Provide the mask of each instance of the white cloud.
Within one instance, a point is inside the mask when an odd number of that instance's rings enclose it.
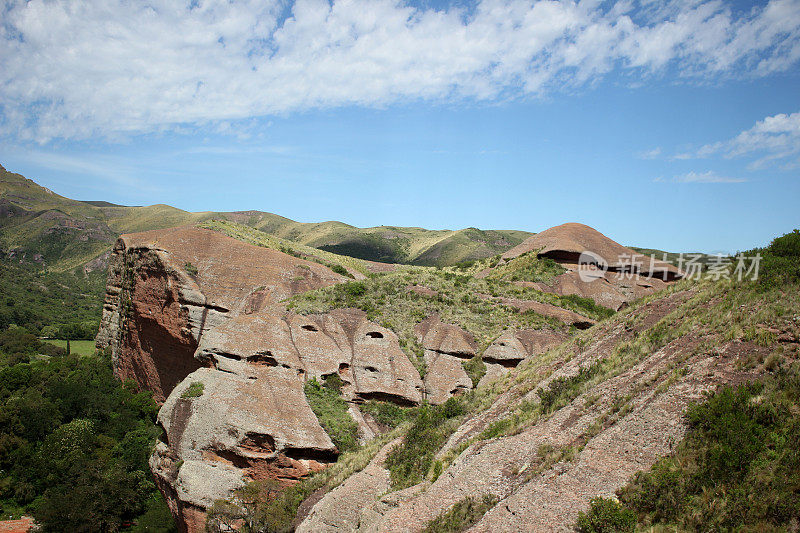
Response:
[[[718,76],[761,76],[793,68],[800,59],[800,0],[776,0],[746,13],[736,13],[720,1],[685,0],[665,2],[623,0],[616,3],[566,0],[479,0],[468,9],[456,7],[440,10],[416,8],[395,0],[296,0],[285,19],[282,0],[204,0],[189,3],[172,0],[6,0],[0,25],[0,130],[7,136],[44,142],[51,139],[125,135],[313,109],[346,105],[383,106],[397,101],[459,99],[490,101],[540,95],[593,83],[613,71],[630,72],[637,80],[659,74],[674,65],[686,78],[704,80]]]
[[[742,183],[748,181],[744,179],[721,176],[712,171],[700,172],[691,172],[673,177],[673,181],[679,183]]]
[[[800,112],[789,114],[779,114],[767,117],[757,123],[751,128],[740,133],[732,139],[705,145],[695,152],[688,154],[680,154],[674,157],[678,159],[700,158],[721,155],[728,158],[747,156],[758,158],[749,164],[750,169],[762,168],[778,162],[785,162],[788,168],[792,168],[794,162],[786,163],[786,160],[800,153]]]
[[[661,147],[657,147],[652,149],[638,153],[638,157],[641,159],[651,160],[652,159],[657,159],[661,155],[662,151]]]

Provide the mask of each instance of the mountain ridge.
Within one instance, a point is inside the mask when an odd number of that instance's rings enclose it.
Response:
[[[456,230],[431,230],[415,227],[381,226],[361,228],[337,221],[313,222],[298,222],[274,213],[252,210],[225,212],[190,212],[165,204],[142,206],[123,206],[102,200],[84,201],[64,197],[19,174],[11,172],[0,166],[0,248],[7,254],[14,249],[17,258],[45,265],[54,270],[63,271],[82,267],[110,251],[116,238],[121,234],[195,224],[214,219],[220,219],[248,226],[289,241],[361,259],[391,263],[443,266],[497,255],[523,241],[532,233],[516,230],[481,230],[473,227]],[[54,241],[60,246],[41,246]]]

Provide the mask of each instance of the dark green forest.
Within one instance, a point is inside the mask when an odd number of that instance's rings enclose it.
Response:
[[[154,421],[158,408],[148,392],[137,392],[133,385],[121,383],[113,374],[109,354],[98,353],[94,358],[68,355],[61,349],[44,343],[24,328],[13,326],[0,333],[0,504],[4,518],[32,515],[45,531],[93,532],[98,531],[174,531],[174,524],[166,504],[152,481],[147,462],[159,430]]]

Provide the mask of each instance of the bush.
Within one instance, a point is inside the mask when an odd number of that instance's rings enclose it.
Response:
[[[486,372],[486,366],[481,356],[477,355],[472,358],[462,363],[463,368],[472,381],[473,388],[477,387],[479,382]]]
[[[671,524],[687,530],[758,530],[787,528],[800,512],[800,452],[796,444],[800,439],[800,368],[796,365],[788,368],[780,367],[760,383],[723,387],[704,402],[688,410],[689,431],[673,456],[660,459],[649,472],[638,473],[619,494],[624,505],[638,514],[639,521],[646,524]]]
[[[395,428],[415,415],[416,411],[414,408],[402,407],[396,404],[389,402],[371,400],[361,405],[360,410],[364,413],[370,415],[374,420],[383,425],[391,428]]]
[[[198,274],[198,270],[196,266],[195,266],[190,262],[186,262],[184,266],[184,269],[188,275],[192,277],[196,277]]]
[[[761,254],[761,261],[759,266],[757,283],[759,287],[766,290],[783,286],[787,284],[800,282],[800,230],[796,229],[791,232],[777,238],[766,248],[751,250],[742,254],[747,257],[752,257],[757,254]]]
[[[345,291],[346,295],[355,298],[362,296],[367,292],[367,286],[362,282],[349,282],[341,285],[343,291]]]
[[[603,533],[630,532],[634,531],[637,523],[636,514],[631,510],[626,508],[617,501],[609,498],[597,497],[591,500],[590,508],[587,513],[580,512],[577,524],[577,529],[582,533]]]
[[[181,394],[181,398],[186,399],[190,399],[199,397],[203,395],[204,391],[204,384],[201,382],[192,382],[186,390]]]
[[[600,371],[603,360],[599,360],[589,367],[581,367],[578,373],[569,377],[560,377],[551,381],[547,389],[538,388],[537,393],[540,398],[541,404],[541,412],[546,413],[550,411],[555,407],[559,400],[566,399],[571,399],[578,394],[580,385],[586,382]]]
[[[350,273],[346,268],[339,264],[335,264],[330,267],[330,268],[333,272],[347,277],[353,278],[352,274],[350,274]]]
[[[463,499],[458,502],[449,509],[430,522],[422,533],[458,533],[467,530],[479,521],[487,511],[496,505],[498,498],[491,495],[486,495],[481,498],[469,497]]]
[[[444,404],[437,406],[423,404],[418,410],[412,425],[406,434],[402,443],[391,450],[387,456],[385,464],[390,473],[393,488],[397,490],[414,485],[422,481],[428,473],[433,464],[435,454],[456,428],[455,419],[465,413],[465,403],[459,398],[450,398]]]
[[[352,450],[358,447],[358,426],[348,412],[348,405],[341,396],[340,390],[335,386],[326,386],[328,378],[325,385],[319,383],[316,379],[313,378],[305,383],[304,389],[307,400],[318,420],[340,452]],[[336,376],[337,380],[341,383],[340,379]]]

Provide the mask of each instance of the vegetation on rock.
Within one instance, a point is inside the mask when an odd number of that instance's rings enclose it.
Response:
[[[467,497],[461,500],[429,523],[422,533],[457,533],[468,530],[472,526],[478,522],[482,516],[498,502],[498,498],[490,495],[486,495],[482,498]]]
[[[402,443],[389,452],[385,464],[390,474],[393,489],[398,490],[414,485],[422,481],[434,465],[434,456],[446,440],[458,426],[461,416],[466,412],[464,399],[454,397],[438,407],[425,404],[418,409],[416,415],[404,436]]]
[[[181,394],[181,398],[186,399],[191,399],[199,397],[203,395],[204,389],[204,384],[201,382],[192,382],[186,390]]]
[[[659,461],[647,472],[640,472],[618,494],[619,502],[603,499],[593,500],[591,509],[579,519],[578,526],[581,531],[591,532],[632,531],[638,522],[640,528],[660,525],[683,530],[779,530],[792,527],[800,513],[800,454],[796,445],[800,438],[800,363],[795,363],[755,383],[722,388],[687,413],[690,429],[674,454]]]
[[[394,271],[370,275],[366,280],[350,282],[308,292],[289,301],[288,308],[300,313],[322,313],[333,309],[354,307],[364,310],[369,318],[396,332],[406,353],[424,371],[422,351],[413,328],[428,316],[438,314],[443,322],[455,324],[474,336],[481,352],[506,329],[536,329],[540,328],[567,329],[566,325],[556,319],[531,312],[522,313],[502,303],[502,297],[541,302],[573,311],[592,319],[603,319],[614,313],[596,305],[590,300],[573,297],[562,297],[519,286],[509,282],[490,279],[478,279],[472,276],[459,274],[456,269],[439,269],[424,267],[402,267]]]
[[[314,378],[307,381],[304,386],[304,390],[308,403],[322,426],[340,452],[350,451],[358,447],[358,426],[348,412],[348,405],[342,397],[340,390],[342,383],[338,375],[324,376],[322,385]]]

